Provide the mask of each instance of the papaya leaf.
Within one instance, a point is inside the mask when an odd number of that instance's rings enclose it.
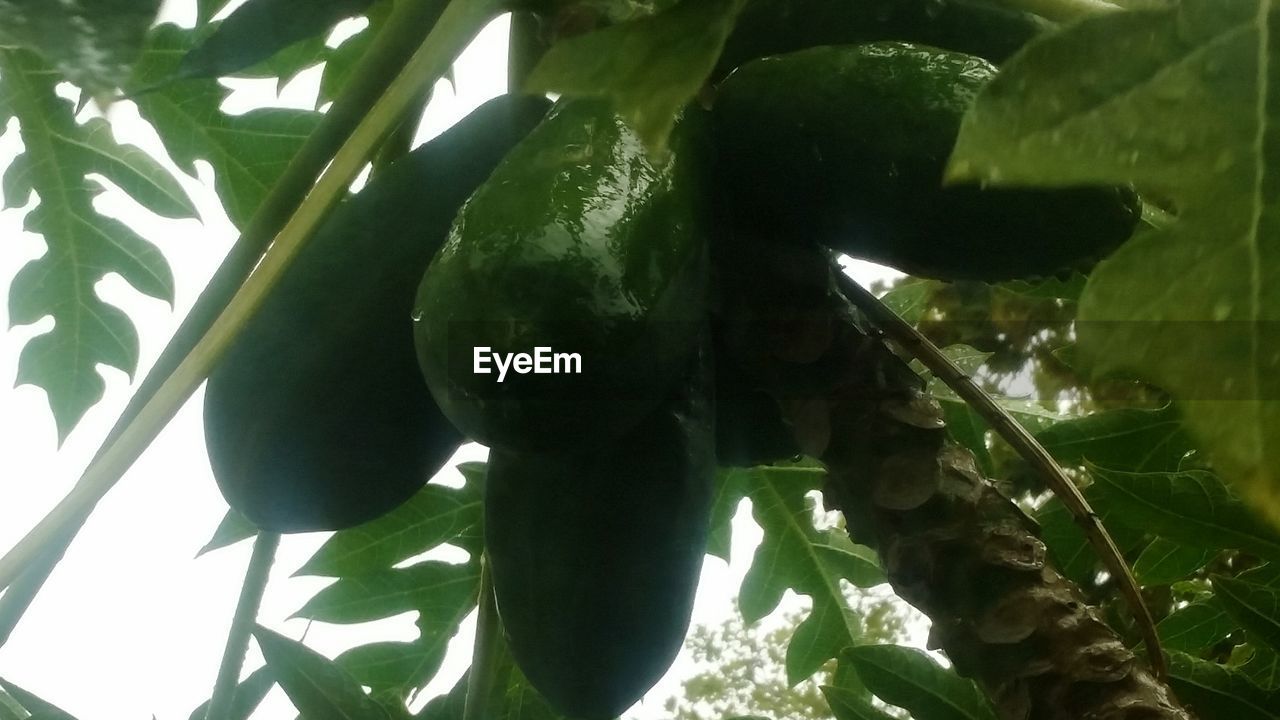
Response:
[[[1201,568],[1218,553],[1214,549],[1183,546],[1158,537],[1145,548],[1133,564],[1133,572],[1140,585],[1165,585],[1181,580]]]
[[[373,571],[386,569],[458,537],[479,524],[481,516],[481,496],[478,482],[469,481],[463,489],[454,489],[440,485],[428,484],[411,499],[387,515],[366,524],[337,532],[297,571],[296,575],[356,576]]]
[[[433,678],[441,666],[450,636],[445,636],[438,641],[421,639],[411,642],[378,642],[352,648],[341,654],[335,661],[349,673],[361,684],[372,688],[375,693],[392,693],[402,701],[409,693],[422,687]]]
[[[906,709],[915,720],[996,720],[996,715],[986,698],[974,683],[940,666],[929,656],[917,649],[893,645],[864,645],[846,649],[842,654],[853,666],[862,682],[881,700]]]
[[[1194,602],[1173,612],[1156,626],[1165,648],[1195,654],[1218,643],[1240,628],[1239,624],[1227,613],[1218,597],[1211,596]],[[1274,563],[1252,569],[1240,574],[1238,580],[1267,588],[1280,588],[1280,572]]]
[[[463,716],[470,672],[468,669],[447,694],[440,695],[430,700],[416,716],[416,720],[463,720]]]
[[[52,65],[63,78],[95,92],[117,87],[127,78],[130,65],[138,55],[148,29],[157,15],[162,0],[79,0],[70,3],[45,0],[10,0],[0,4],[0,46],[20,46],[33,49]]]
[[[177,69],[177,78],[207,78],[228,75],[265,61],[291,45],[310,38],[319,38],[323,46],[323,37],[338,21],[362,13],[374,0],[250,0],[233,11],[211,34],[184,55]]]
[[[750,471],[738,468],[728,468],[717,473],[716,484],[716,493],[713,501],[706,552],[729,563],[732,537],[732,520],[741,502],[749,491]]]
[[[1018,280],[1001,283],[994,288],[996,292],[1009,294],[1026,298],[1042,300],[1049,299],[1061,299],[1074,302],[1078,300],[1085,286],[1087,278],[1079,272],[1075,272],[1065,278],[1053,277],[1034,281]]]
[[[31,340],[21,352],[17,383],[36,385],[46,390],[61,442],[89,409],[101,398],[106,384],[95,367],[100,362],[132,374],[138,362],[139,342],[133,323],[121,310],[100,300],[93,286],[108,273],[117,272],[139,292],[173,303],[173,275],[160,250],[118,220],[99,214],[92,203],[102,183],[90,177],[105,178],[155,214],[175,218],[195,216],[196,210],[181,185],[150,157],[135,147],[116,144],[107,121],[97,117],[82,126],[76,122],[71,104],[54,93],[59,76],[35,54],[25,50],[0,50],[0,125],[16,116],[25,149],[2,175],[4,208],[25,206],[34,191],[40,202],[25,218],[25,229],[43,236],[48,251],[19,270],[10,287],[10,321],[15,325],[30,324],[52,314],[54,329]]]
[[[196,0],[197,12],[197,25],[202,26],[208,24],[214,16],[228,4],[232,0]]]
[[[1088,586],[1093,584],[1095,575],[1101,566],[1101,561],[1073,515],[1057,498],[1052,498],[1035,514],[1041,529],[1041,539],[1045,542],[1055,566],[1064,576],[1081,585]],[[1096,484],[1085,489],[1083,493],[1123,554],[1137,548],[1143,542],[1144,532],[1129,525],[1127,515],[1111,503],[1106,487]]]
[[[224,720],[248,720],[275,684],[275,679],[270,670],[267,666],[263,666],[249,675],[237,685],[229,713]],[[206,720],[209,703],[207,700],[191,713],[188,720]]]
[[[1191,653],[1197,653],[1222,641],[1237,629],[1237,623],[1223,610],[1216,598],[1194,602],[1171,613],[1157,624],[1157,631],[1163,647],[1167,650]]]
[[[650,16],[626,22],[554,44],[530,74],[525,86],[527,92],[610,97],[619,113],[650,148],[661,151],[680,111],[700,90],[710,74],[745,0],[684,0],[679,4]]]
[[[322,74],[317,102],[321,104],[334,100],[351,77],[360,60],[372,45],[375,38],[384,27],[390,14],[392,2],[375,2],[365,14],[369,21],[369,25],[328,52]],[[436,2],[442,11],[444,2]]]
[[[937,399],[943,410],[945,420],[954,439],[975,454],[984,470],[990,472],[993,464],[985,444],[985,434],[989,427],[984,419],[964,400],[942,381],[926,372],[921,373],[928,377],[928,391]],[[1015,420],[1032,432],[1038,432],[1062,421],[1064,417],[1028,399],[996,395],[994,397]],[[943,349],[944,354],[954,363],[969,375],[977,375],[991,354],[965,345],[954,345]],[[922,369],[917,360],[916,369]]]
[[[198,551],[196,558],[209,552],[236,544],[242,541],[256,536],[259,529],[240,513],[233,509],[229,509],[219,524],[210,540]]]
[[[357,682],[345,671],[327,658],[299,643],[259,626],[253,633],[271,670],[302,717],[341,720],[389,720],[389,715],[385,709],[366,694]]]
[[[950,180],[1012,185],[1133,184],[1141,191],[1170,200],[1177,216],[1163,228],[1142,231],[1094,269],[1079,304],[1079,353],[1095,372],[1132,371],[1173,393],[1184,405],[1186,426],[1213,458],[1214,466],[1269,518],[1280,525],[1280,387],[1280,335],[1276,331],[1280,313],[1280,264],[1273,261],[1280,241],[1280,206],[1272,189],[1280,136],[1276,133],[1280,63],[1275,62],[1271,28],[1280,26],[1280,4],[1269,0],[1184,0],[1169,8],[1093,16],[1028,46],[981,92],[965,118],[947,173]]]
[[[20,704],[25,711],[30,714],[31,718],[39,720],[76,720],[73,716],[33,694],[7,681],[0,679],[0,688]]]
[[[1113,469],[1137,472],[1173,471],[1178,469],[1182,458],[1192,450],[1191,440],[1184,431],[1179,413],[1170,406],[1159,410],[1121,409],[1099,412],[1058,423],[1036,434],[1036,438],[1057,461],[1066,465],[1079,466],[1087,462]]]
[[[1269,647],[1273,651],[1280,650],[1280,588],[1251,583],[1237,578],[1214,576],[1212,580],[1216,597],[1236,622],[1248,632],[1251,640]]]
[[[946,286],[941,282],[927,279],[909,278],[897,284],[880,298],[882,303],[905,321],[913,325],[918,324],[926,311],[930,308],[933,297],[939,289]]]
[[[839,581],[846,580],[865,588],[885,581],[871,551],[861,549],[837,535],[821,533],[813,525],[813,509],[804,494],[818,487],[825,473],[820,468],[758,467],[745,472],[754,515],[765,535],[743,580],[738,603],[745,620],[750,624],[774,612],[788,587],[811,598],[812,607],[793,635],[785,659],[788,682],[794,685],[816,672],[827,660],[837,657],[841,649],[857,642],[862,632],[860,619],[850,612]]]
[[[821,686],[821,691],[831,710],[835,720],[894,720],[892,716],[876,708],[859,693],[838,687],[828,686]]]
[[[1238,667],[1238,671],[1247,677],[1256,685],[1270,691],[1280,699],[1280,653],[1262,646],[1255,646],[1249,659]]]
[[[450,612],[457,607],[474,601],[477,592],[479,573],[475,564],[452,564],[434,561],[427,561],[401,569],[377,570],[339,579],[312,597],[294,616],[331,623],[355,623],[371,621],[414,610],[430,615],[441,611]]]
[[[233,116],[222,112],[220,106],[230,91],[213,80],[195,80],[173,84],[141,95],[135,101],[142,116],[156,128],[175,162],[188,173],[195,174],[195,161],[206,160],[213,167],[217,192],[230,219],[238,226],[243,226],[319,121],[320,113],[277,108],[259,109]],[[153,86],[173,76],[182,57],[191,45],[195,33],[165,24],[152,33],[146,50],[137,63],[131,86],[137,88]]]
[[[1185,545],[1210,549],[1230,548],[1243,550],[1268,559],[1280,559],[1280,534],[1233,496],[1217,477],[1208,472],[1198,470],[1168,473],[1133,473],[1112,470],[1090,465],[1090,471],[1098,486],[1105,487],[1109,505],[1121,511],[1124,522]]]
[[[1239,672],[1215,663],[1198,659],[1180,652],[1170,652],[1169,657],[1169,683],[1183,703],[1202,720],[1275,720],[1280,717],[1274,708],[1280,708],[1279,698],[1255,685]]]

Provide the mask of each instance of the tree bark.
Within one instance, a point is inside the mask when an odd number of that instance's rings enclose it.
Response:
[[[924,382],[838,292],[825,257],[796,251],[742,252],[736,255],[768,258],[728,271],[725,335],[732,357],[777,400],[803,451],[820,459],[830,471],[824,493],[828,506],[843,511],[853,540],[876,548],[895,592],[932,619],[929,646],[946,652],[957,672],[978,682],[1005,720],[1190,720],[1189,713],[1085,600],[1079,588],[1056,571],[1048,561],[1036,522],[983,478],[971,453],[947,439],[940,405],[926,392]]]

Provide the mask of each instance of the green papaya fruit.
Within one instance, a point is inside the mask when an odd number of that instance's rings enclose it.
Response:
[[[511,653],[530,683],[562,714],[586,720],[611,720],[639,699],[665,673],[679,651],[688,627],[706,543],[713,492],[715,464],[708,358],[699,350],[698,369],[640,424],[614,443],[563,453],[491,452],[485,489],[485,540],[498,610]]]
[[[961,118],[978,91],[996,74],[995,66],[975,56],[893,41],[853,46],[823,46],[754,61],[739,68],[720,86],[712,115],[730,207],[727,211],[742,232],[808,240],[916,275],[946,280],[1002,280],[1046,275],[1095,262],[1130,236],[1141,215],[1140,201],[1129,188],[1088,186],[1051,189],[991,188],[941,185],[944,169],[958,135]]]
[[[632,130],[601,100],[564,101],[511,153],[461,210],[447,241],[425,272],[417,297],[415,334],[423,375],[442,410],[467,436],[493,447],[511,450],[550,450],[617,438],[654,409],[683,371],[705,312],[708,268],[703,179],[707,148],[701,111],[688,110],[674,132],[669,153],[653,158]],[[526,354],[523,370],[513,357]]]
[[[1000,64],[1034,37],[1054,27],[1053,23],[1037,15],[986,0],[750,0],[739,15],[734,31],[727,40],[713,78],[720,79],[737,67],[751,60],[823,45],[842,45],[881,41],[903,41],[923,44],[979,56]]]
[[[716,451],[717,463],[722,467],[748,467],[776,462],[797,457],[800,452],[791,430],[784,421],[777,401],[762,389],[751,383],[748,376],[724,352],[717,352],[715,378]]]
[[[418,373],[412,335],[411,313],[417,281],[468,194],[485,179],[502,158],[545,114],[548,103],[539,98],[504,96],[488,102],[440,136],[390,166],[357,195],[341,204],[294,261],[210,376],[204,402],[205,437],[215,477],[227,502],[261,528],[284,532],[340,529],[371,520],[413,496],[454,452],[463,439],[436,407]]]

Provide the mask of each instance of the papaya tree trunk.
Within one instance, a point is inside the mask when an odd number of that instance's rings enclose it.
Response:
[[[895,592],[932,619],[929,647],[944,650],[958,673],[975,680],[990,698],[1002,718],[1046,720],[1108,719],[1187,720],[1192,716],[1085,600],[1080,589],[1051,566],[1036,523],[982,476],[971,453],[947,439],[940,405],[926,390],[924,382],[845,299],[835,292],[829,266],[818,269],[815,258],[775,257],[748,270],[749,284],[726,283],[752,289],[726,301],[734,316],[748,319],[729,333],[733,356],[777,399],[803,450],[819,458],[829,470],[824,495],[827,507],[843,511],[852,540],[876,548]]]

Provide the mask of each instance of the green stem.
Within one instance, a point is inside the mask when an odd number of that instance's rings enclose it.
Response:
[[[502,642],[500,619],[497,614],[491,575],[486,558],[482,558],[480,585],[475,639],[464,709],[463,720],[487,720],[491,715],[491,699],[495,694],[494,684],[500,674],[497,670],[503,659],[504,650]]]
[[[278,533],[264,531],[259,533],[256,539],[228,636],[221,664],[204,720],[229,720],[240,675],[280,538]]]
[[[548,48],[540,30],[540,20],[532,11],[518,11],[511,13],[508,56],[508,92],[521,92],[526,79]]]
[[[335,155],[330,165],[286,224],[249,279],[238,291],[206,332],[127,425],[101,452],[70,493],[0,560],[0,587],[7,587],[26,566],[69,531],[73,535],[99,501],[108,492],[203,381],[244,324],[329,211],[342,196],[386,134],[400,121],[415,99],[446,72],[450,62],[502,7],[497,0],[456,0],[448,5],[419,49]]]

